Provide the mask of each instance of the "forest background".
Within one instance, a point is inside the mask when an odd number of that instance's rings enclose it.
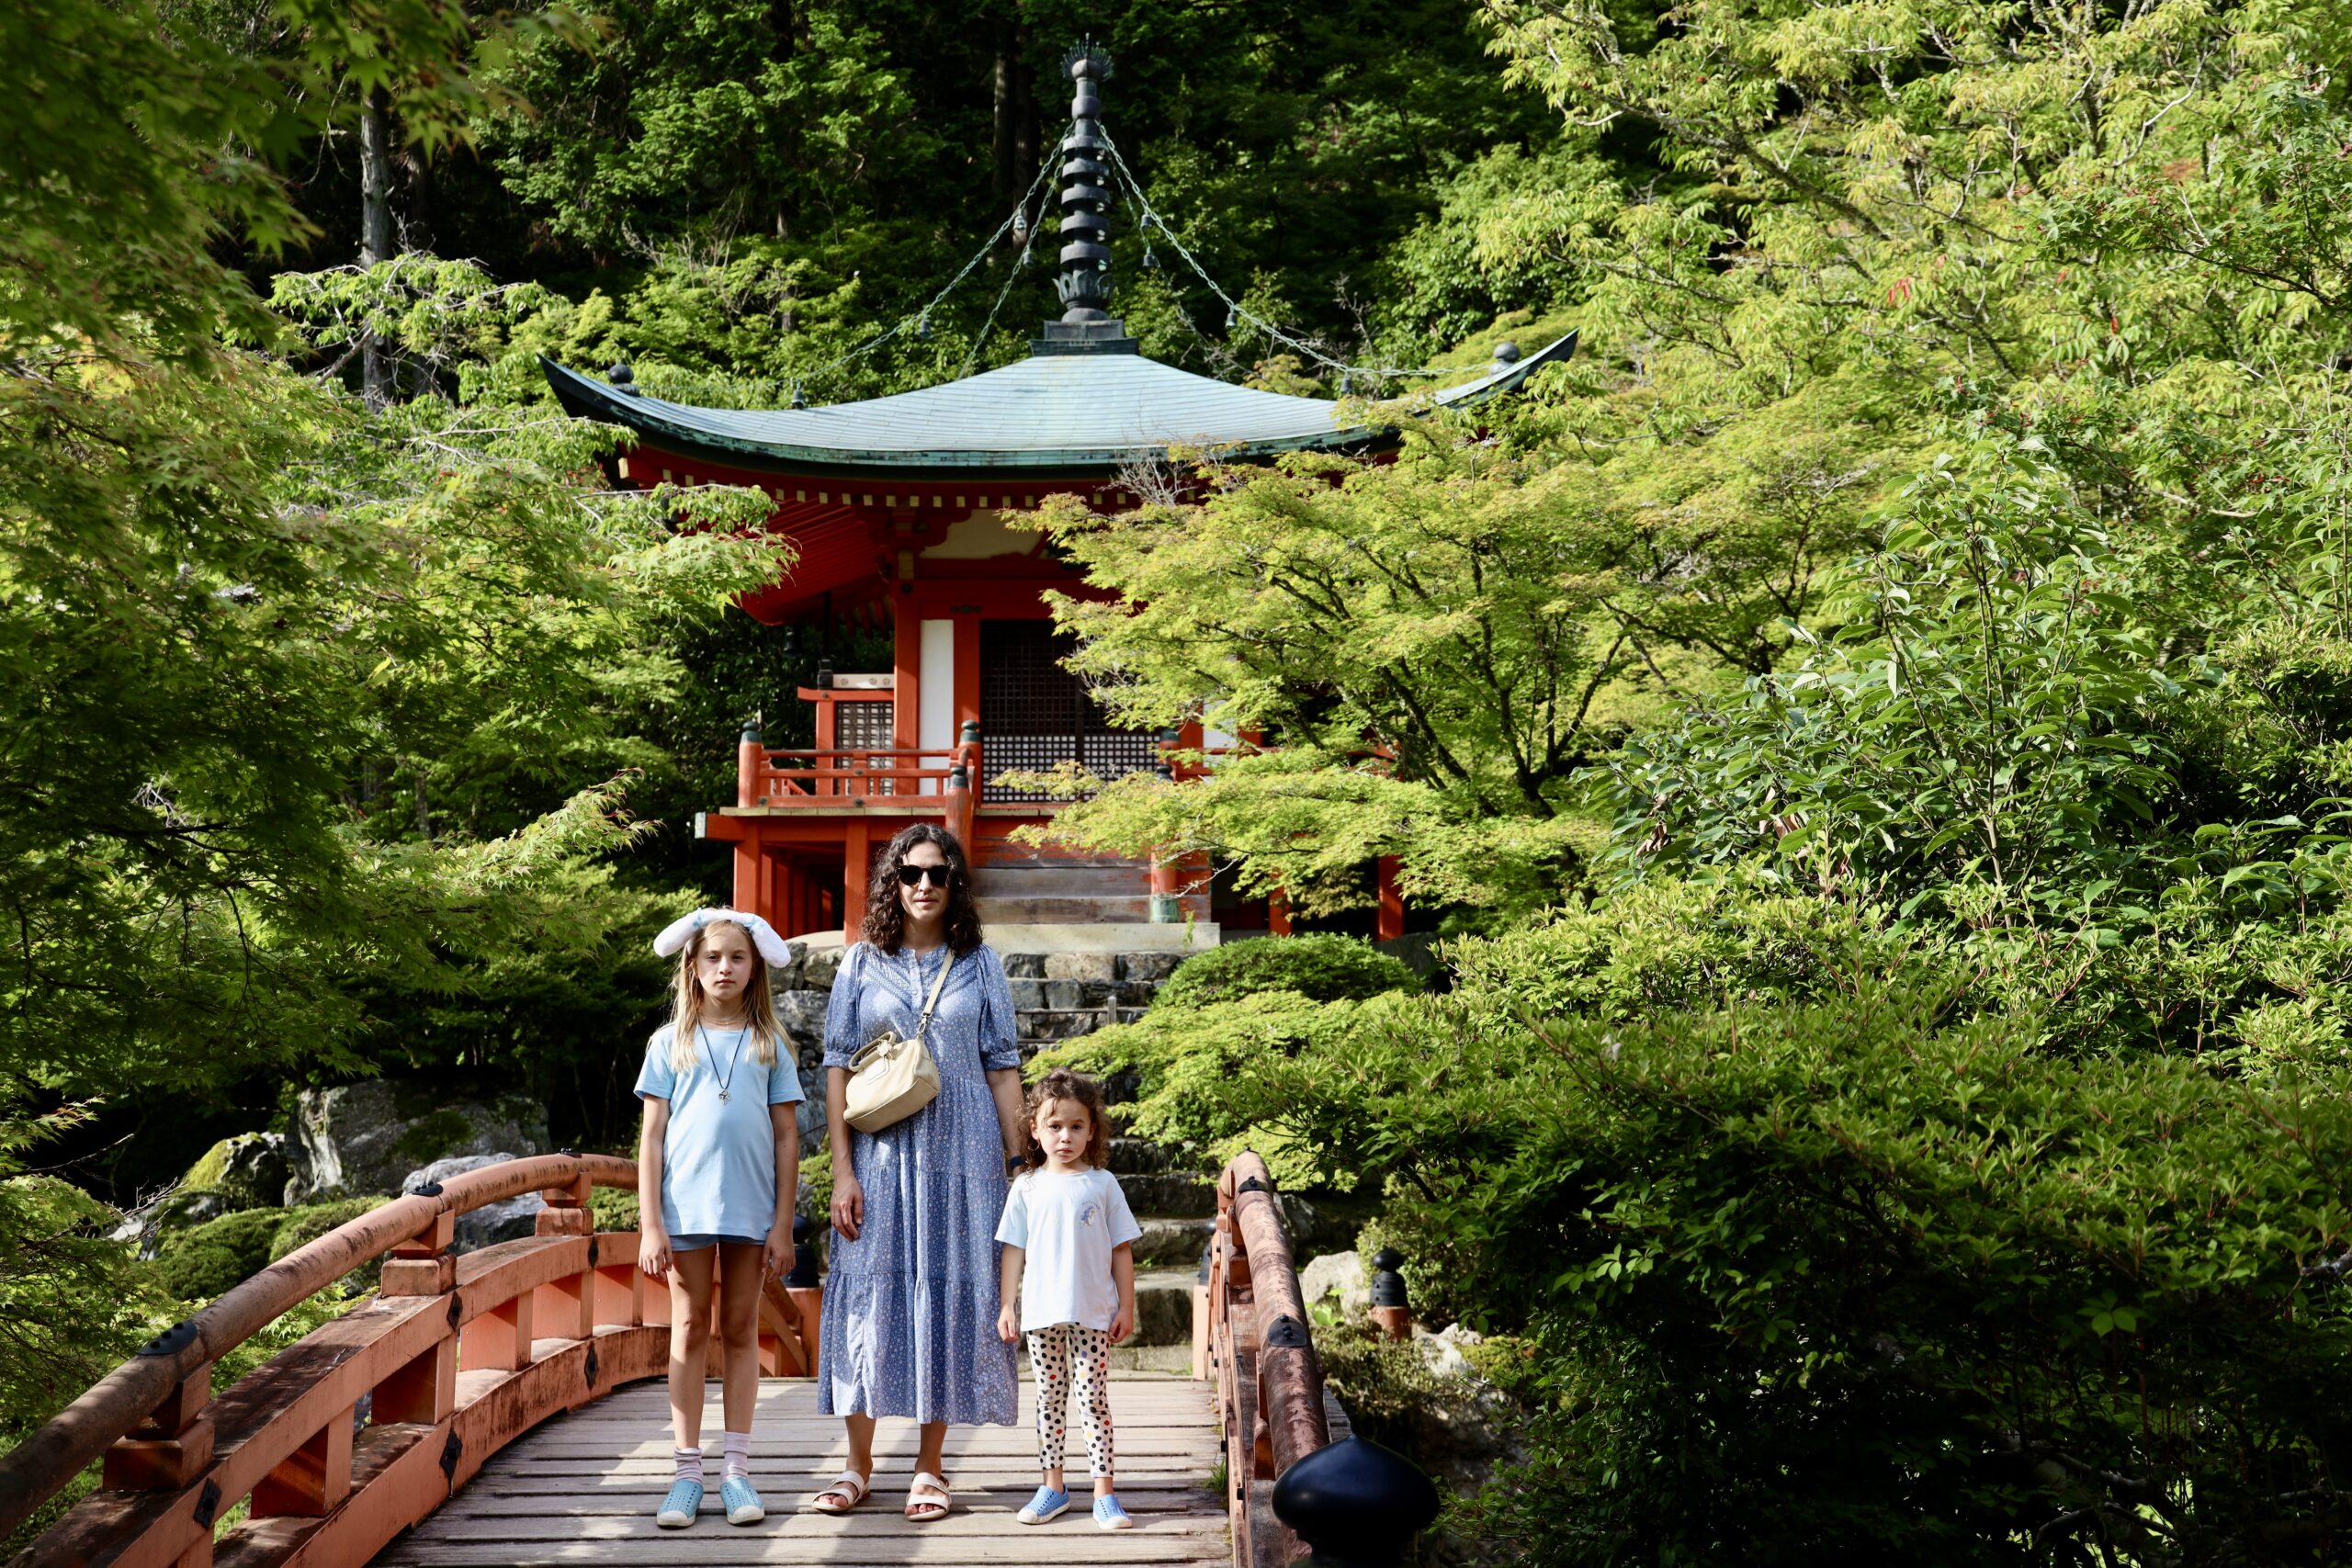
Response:
[[[1337,919],[1383,853],[1454,938],[1442,991],[1319,985],[1309,964],[1090,1039],[1075,1058],[1143,1075],[1143,1126],[1215,1150],[1255,1142],[1297,1183],[1374,1201],[1426,1305],[1493,1330],[1487,1371],[1528,1411],[1525,1461],[1453,1525],[1521,1561],[1668,1562],[1927,1552],[1937,1562],[2327,1562],[2345,1529],[2346,1272],[2352,739],[2352,146],[2343,13],[2316,3],[1623,0],[1329,6],[625,4],[492,14],[432,5],[56,4],[0,17],[6,187],[0,195],[1,886],[13,931],[0,1040],[0,1418],[35,1422],[177,1306],[105,1228],[217,1137],[280,1110],[291,1087],[376,1073],[482,1074],[531,1086],[571,1139],[625,1136],[628,1068],[660,998],[641,939],[666,911],[720,890],[682,824],[726,790],[736,723],[780,716],[818,654],[870,659],[841,627],[758,628],[728,604],[784,564],[747,496],[608,492],[596,465],[615,435],[559,416],[534,361],[630,362],[649,390],[734,406],[873,396],[1015,357],[1049,288],[1006,243],[936,298],[1028,189],[1058,130],[1060,51],[1090,31],[1119,60],[1107,118],[1154,206],[1232,299],[1124,231],[1117,307],[1156,356],[1260,385],[1385,397],[1414,368],[1578,327],[1578,357],[1471,422],[1398,409],[1400,459],[1359,469],[1235,472],[1201,510],[1053,519],[1060,547],[1141,614],[1066,609],[1086,671],[1140,723],[1197,711],[1281,743],[1186,791],[1114,784],[1065,819],[1104,846],[1181,846]]]

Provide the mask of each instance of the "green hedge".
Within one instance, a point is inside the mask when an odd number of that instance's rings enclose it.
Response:
[[[2034,1010],[1992,1007],[1855,909],[1686,886],[1460,948],[1453,992],[1346,1003],[1261,1002],[1163,1014],[1063,1049],[1140,1062],[1172,1093],[1162,1114],[1385,1193],[1379,1232],[1403,1250],[1418,1314],[1433,1325],[1458,1318],[1530,1347],[1528,1457],[1447,1526],[1529,1564],[1876,1562],[2199,1563],[2324,1561],[2335,1536],[2335,1479],[2352,1460],[2352,1421],[2335,1391],[2352,1371],[2352,1297],[2333,1281],[2352,1256],[2352,1099],[2344,1074],[2243,1081],[2188,1057],[2058,1051]]]
[[[1408,966],[1361,941],[1333,934],[1250,940],[1222,944],[1185,962],[1159,991],[1153,1005],[1159,1008],[1193,1009],[1261,994],[1290,991],[1316,1001],[1361,999],[1387,992],[1420,990],[1420,981]]]

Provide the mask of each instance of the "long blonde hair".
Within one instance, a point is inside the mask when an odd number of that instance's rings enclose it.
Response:
[[[773,1067],[776,1061],[782,1029],[775,1011],[768,969],[748,931],[734,920],[712,919],[695,931],[682,950],[674,987],[672,1062],[674,1070],[683,1072],[692,1067],[696,1058],[696,1043],[707,998],[697,972],[697,960],[711,932],[724,926],[742,934],[753,955],[753,971],[743,995],[744,1016],[753,1033],[752,1057],[760,1066]]]

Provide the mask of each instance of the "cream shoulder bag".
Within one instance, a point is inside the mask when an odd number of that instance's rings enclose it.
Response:
[[[929,1104],[940,1092],[939,1072],[923,1037],[956,956],[950,952],[927,998],[912,1038],[902,1037],[889,1028],[880,1032],[854,1055],[850,1065],[844,1104],[844,1117],[854,1128],[869,1134],[899,1122]]]

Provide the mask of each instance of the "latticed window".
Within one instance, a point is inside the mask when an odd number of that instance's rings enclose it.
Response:
[[[888,700],[847,702],[836,700],[834,704],[835,746],[844,750],[888,750],[894,739],[894,702]]]
[[[1059,662],[1073,649],[1072,640],[1047,620],[983,621],[980,637],[980,714],[985,780],[982,798],[991,803],[1045,801],[1051,797],[1012,790],[995,781],[1006,771],[1043,771],[1065,762],[1078,761],[1105,780],[1156,765],[1157,739],[1150,732],[1114,728],[1080,678]]]

